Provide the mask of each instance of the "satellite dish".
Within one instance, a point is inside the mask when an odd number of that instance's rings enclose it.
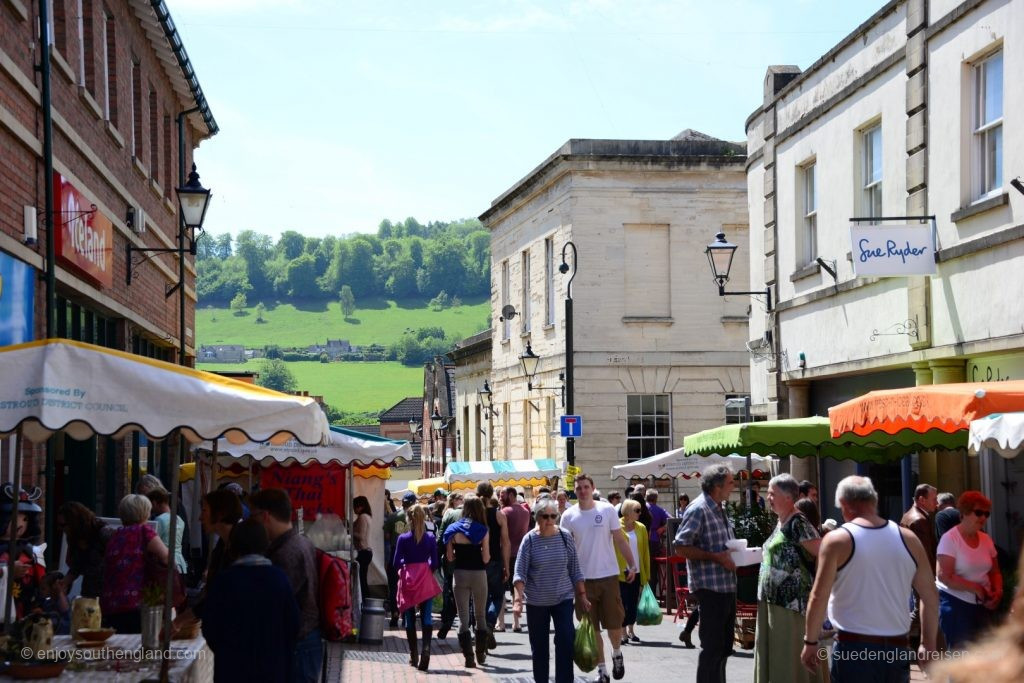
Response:
[[[512,320],[516,317],[517,313],[513,305],[507,304],[501,308],[501,318],[500,316],[499,321]]]

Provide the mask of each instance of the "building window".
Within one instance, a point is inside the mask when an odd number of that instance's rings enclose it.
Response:
[[[521,254],[522,296],[521,306],[522,332],[530,332],[531,318],[530,275],[530,250],[524,250]]]
[[[882,137],[880,125],[876,125],[862,132],[862,217],[879,217],[883,216],[882,205]]]
[[[67,14],[64,0],[54,3],[50,0],[51,4],[50,14],[53,31],[50,37],[50,42],[55,45],[57,49],[62,55],[67,56]]]
[[[545,325],[553,325],[555,321],[555,293],[556,289],[554,281],[554,273],[556,272],[554,246],[554,237],[545,238]]]
[[[142,87],[140,65],[137,59],[133,58],[131,66],[131,81],[132,93],[131,104],[132,108],[131,117],[131,133],[132,155],[136,158],[140,158],[142,150],[142,132],[143,128],[142,119]]]
[[[816,162],[811,162],[801,167],[799,172],[802,191],[802,220],[803,232],[802,236],[804,264],[813,263],[818,255],[817,245],[818,241],[817,228],[817,205]]]
[[[625,315],[639,317],[670,317],[671,311],[670,290],[671,286],[670,267],[671,255],[669,225],[627,224],[623,229],[625,260],[624,276],[625,292]]]
[[[150,174],[153,181],[159,183],[159,118],[157,96],[156,90],[150,87],[149,92],[149,120]]]
[[[92,0],[78,0],[78,26],[80,41],[80,85],[84,86],[89,93],[95,96],[95,53],[93,15],[93,5]]]
[[[509,304],[509,292],[510,284],[509,265],[508,260],[503,260],[501,266],[501,301],[502,309]],[[502,316],[502,340],[508,340],[511,335],[511,321],[506,317]]]
[[[1003,185],[1002,163],[1003,159],[1002,139],[1003,107],[1003,54],[1001,50],[973,67],[974,92],[973,143],[975,195],[981,197],[1001,190]]]
[[[102,54],[104,93],[103,111],[105,119],[109,121],[116,126],[118,120],[117,93],[117,58],[115,24],[115,18],[104,10],[104,20],[102,26],[101,44]]]
[[[670,450],[671,436],[670,395],[666,394],[627,395],[627,460],[632,461],[662,453]]]
[[[172,120],[169,113],[165,113],[163,120],[163,144],[164,166],[164,184],[163,188],[165,197],[170,198],[171,196],[172,186],[176,185],[173,168],[174,161],[174,156],[171,151],[172,147]]]

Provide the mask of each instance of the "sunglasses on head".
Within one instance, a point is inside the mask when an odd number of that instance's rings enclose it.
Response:
[[[992,514],[990,510],[973,510],[973,514],[978,517],[988,517]]]
[[[538,519],[546,519],[555,520],[558,518],[558,514],[554,513],[550,514],[540,514],[538,515]]]

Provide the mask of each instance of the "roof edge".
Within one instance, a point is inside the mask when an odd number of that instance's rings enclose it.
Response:
[[[219,132],[219,127],[214,118],[194,70],[189,57],[164,0],[150,0],[150,3],[163,30],[192,95],[198,110],[202,117],[208,132],[207,137],[211,137]]]

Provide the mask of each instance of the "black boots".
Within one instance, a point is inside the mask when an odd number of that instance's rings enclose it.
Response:
[[[487,646],[489,633],[488,629],[484,628],[485,629],[478,629],[476,632],[475,648],[476,658],[479,664],[484,664],[486,659],[488,650]]]
[[[687,648],[694,649],[691,639],[692,628],[686,628],[680,633],[679,638],[680,642]]]
[[[432,626],[424,626],[422,632],[422,648],[420,656],[418,669],[425,672],[428,671],[430,658],[430,651],[432,635],[433,630]]]
[[[410,665],[413,667],[417,667],[419,663],[417,640],[417,632],[415,626],[411,627],[407,627],[406,632],[410,655]]]
[[[439,639],[444,639],[448,633],[452,625],[452,623],[445,621],[442,616],[441,625],[437,634]]]
[[[460,631],[458,634],[458,640],[465,659],[465,668],[473,668],[476,666],[473,649],[472,636],[469,631]]]

